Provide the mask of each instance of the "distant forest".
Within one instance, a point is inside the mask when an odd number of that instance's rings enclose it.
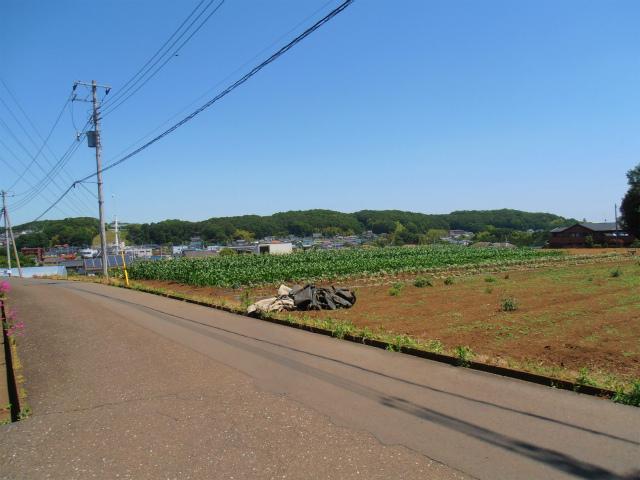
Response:
[[[544,243],[548,231],[558,226],[568,225],[576,221],[547,213],[533,213],[508,209],[480,211],[457,211],[447,214],[426,214],[394,210],[365,210],[353,213],[341,213],[334,210],[314,210],[282,212],[267,216],[250,215],[214,218],[197,222],[178,220],[167,220],[155,223],[131,224],[127,227],[127,239],[134,244],[181,244],[196,236],[210,243],[224,243],[238,238],[259,239],[268,236],[282,236],[291,235],[303,236],[319,233],[329,236],[361,233],[370,230],[377,234],[388,233],[394,244],[426,243],[427,239],[437,237],[443,230],[458,229],[474,232],[477,240],[492,241],[509,241],[523,245]],[[44,247],[65,243],[77,246],[87,246],[98,233],[98,219],[83,217],[59,220],[45,220],[16,226],[15,231],[33,230],[33,233],[22,235],[17,240],[18,246]],[[532,234],[527,230],[542,231]]]

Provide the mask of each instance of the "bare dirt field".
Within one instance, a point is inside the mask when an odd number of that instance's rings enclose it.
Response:
[[[618,382],[628,382],[640,376],[640,260],[629,253],[611,258],[599,258],[587,263],[567,263],[528,269],[521,269],[466,275],[458,271],[453,275],[425,276],[433,286],[414,287],[415,275],[378,279],[374,282],[353,281],[352,287],[356,287],[358,299],[353,309],[336,311],[294,312],[290,314],[300,319],[328,319],[345,322],[388,334],[405,334],[424,341],[439,340],[449,352],[457,346],[469,346],[475,355],[475,359],[572,380],[580,376],[583,382],[597,381],[599,385],[613,387]],[[275,294],[274,285],[246,290],[195,287],[168,282],[144,281],[144,285],[193,296],[221,299],[227,304],[239,306],[244,296],[254,299]],[[515,305],[515,311],[505,311],[505,302]],[[449,285],[445,284],[445,278],[451,278]]]

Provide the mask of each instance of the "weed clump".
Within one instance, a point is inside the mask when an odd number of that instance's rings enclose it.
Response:
[[[494,277],[490,276],[486,277],[485,277],[484,281],[488,283],[492,283],[496,281],[496,279]]]
[[[419,288],[430,287],[432,286],[432,282],[427,278],[423,277],[420,277],[416,278],[413,284],[415,287]]]
[[[245,309],[249,307],[252,303],[250,296],[250,292],[248,289],[244,289],[246,290],[243,290],[240,296],[240,302],[243,308]]]
[[[444,280],[444,285],[452,285],[454,283],[454,279],[451,277],[446,277]]]
[[[622,274],[622,272],[618,267],[610,272],[610,276],[613,278],[617,278],[621,276]]]
[[[485,293],[490,294],[493,292],[493,287],[487,286],[485,289]]]
[[[640,379],[638,379],[633,381],[631,389],[628,392],[621,388],[617,390],[615,396],[613,397],[613,401],[619,403],[633,406],[640,407]]]
[[[502,298],[500,305],[502,311],[508,312],[517,310],[518,306],[517,301],[515,298],[512,297]]]
[[[404,287],[404,283],[400,282],[395,282],[389,290],[388,292],[390,296],[399,296],[402,291]]]
[[[576,384],[583,386],[596,386],[596,382],[590,377],[590,373],[587,367],[583,367],[579,369],[578,375],[576,379]]]
[[[466,346],[457,346],[455,349],[455,354],[459,366],[468,367],[473,357],[473,352],[470,347]]]
[[[432,352],[435,353],[442,353],[444,349],[444,347],[441,341],[437,340],[430,340],[426,345],[427,349]]]

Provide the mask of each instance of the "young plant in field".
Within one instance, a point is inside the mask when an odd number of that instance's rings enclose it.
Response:
[[[470,347],[466,346],[457,346],[455,349],[455,355],[457,359],[459,366],[468,367],[473,357],[473,352]]]
[[[428,278],[424,277],[419,277],[414,280],[414,281],[413,285],[418,288],[431,287],[432,283]]]
[[[399,296],[402,291],[404,287],[404,283],[400,282],[395,282],[389,290],[388,292],[390,296]]]
[[[485,289],[485,293],[490,294],[493,292],[493,288],[489,286],[488,285]]]
[[[515,298],[512,297],[502,298],[500,305],[502,311],[509,312],[517,310],[518,306],[517,301]]]
[[[492,283],[496,281],[495,277],[490,276],[486,276],[488,277],[485,277],[484,281],[488,283]]]
[[[453,285],[454,283],[454,279],[451,277],[446,277],[444,280],[444,285]]]
[[[617,278],[621,276],[622,275],[622,271],[620,268],[616,268],[610,272],[610,276],[613,278]]]

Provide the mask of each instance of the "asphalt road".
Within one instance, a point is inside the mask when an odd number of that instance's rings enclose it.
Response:
[[[11,300],[28,329],[19,349],[32,416],[24,421],[0,428],[0,478],[422,478],[541,479],[572,478],[623,479],[640,478],[640,410],[598,399],[427,361],[138,292],[75,282],[14,279]]]

